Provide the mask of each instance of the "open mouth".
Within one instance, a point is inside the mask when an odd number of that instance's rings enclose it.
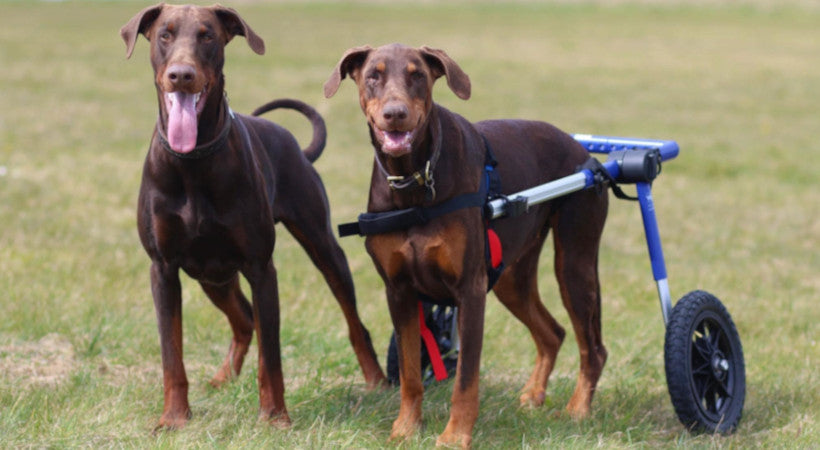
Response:
[[[382,147],[382,151],[388,155],[388,156],[397,157],[407,154],[411,151],[415,130],[405,131],[385,131],[374,127],[376,136]]]
[[[168,143],[173,150],[182,153],[187,153],[194,149],[196,145],[198,128],[198,116],[203,109],[206,98],[207,85],[200,93],[189,93],[178,91],[165,93],[164,97],[168,120],[166,128]]]

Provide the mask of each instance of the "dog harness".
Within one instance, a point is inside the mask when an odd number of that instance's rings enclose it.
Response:
[[[504,268],[501,243],[490,222],[486,206],[489,201],[502,197],[500,177],[495,169],[497,162],[493,155],[489,142],[484,138],[486,150],[485,154],[484,171],[478,192],[462,194],[436,205],[425,207],[420,206],[391,211],[359,214],[357,222],[344,223],[338,226],[339,236],[343,237],[357,234],[361,236],[374,235],[398,231],[425,224],[434,219],[463,208],[481,207],[485,225],[485,256],[488,278],[488,291],[493,287]],[[425,299],[423,300],[441,304],[453,305],[453,300]]]

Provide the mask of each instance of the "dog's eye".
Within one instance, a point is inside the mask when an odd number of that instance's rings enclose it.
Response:
[[[381,72],[374,70],[368,74],[367,79],[369,81],[377,81],[379,80],[381,76]]]
[[[172,35],[171,33],[167,31],[164,31],[160,33],[159,37],[161,41],[166,42],[170,41],[172,37]]]
[[[210,33],[204,33],[200,35],[200,40],[204,43],[210,43],[214,41],[214,35]]]

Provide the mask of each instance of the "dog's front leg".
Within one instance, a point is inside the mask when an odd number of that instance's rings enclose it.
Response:
[[[422,413],[422,402],[424,389],[421,379],[421,356],[418,299],[410,289],[398,289],[394,287],[386,290],[391,317],[396,333],[397,347],[399,359],[400,390],[401,398],[399,414],[392,427],[391,439],[404,439],[415,433],[421,427]]]
[[[479,377],[480,359],[483,342],[483,330],[486,293],[483,288],[486,284],[486,277],[478,277],[483,283],[473,283],[477,286],[465,290],[459,301],[458,328],[461,346],[458,358],[455,380],[451,402],[451,410],[450,417],[445,429],[437,440],[437,445],[470,448],[472,439],[472,431],[478,416],[479,400]]]
[[[177,268],[155,260],[151,267],[151,283],[160,339],[163,374],[164,402],[163,412],[156,429],[166,428],[171,429],[181,428],[186,424],[191,414],[188,401],[188,382],[183,363],[181,293],[181,287]]]
[[[273,262],[270,258],[266,264],[261,264],[248,270],[244,273],[251,285],[252,295],[254,326],[258,337],[259,357],[258,381],[260,401],[260,417],[268,421],[273,425],[279,427],[289,427],[291,423],[286,407],[284,397],[284,385],[281,361],[280,342],[280,316],[277,277]]]

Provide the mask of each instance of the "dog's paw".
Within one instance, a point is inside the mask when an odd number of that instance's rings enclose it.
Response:
[[[436,439],[436,446],[438,447],[467,449],[471,448],[472,438],[471,434],[451,433],[446,430]]]
[[[219,388],[236,377],[229,368],[221,367],[210,381],[209,384],[214,388]]]
[[[259,413],[259,419],[264,421],[273,427],[277,429],[282,430],[290,429],[292,426],[292,422],[287,412],[283,413],[275,414]]]
[[[579,421],[588,418],[590,414],[590,407],[588,403],[581,402],[579,403],[575,403],[571,400],[569,404],[567,405],[566,410],[570,417],[574,420]]]
[[[171,431],[183,428],[187,423],[191,416],[191,412],[188,408],[178,411],[170,411],[166,412],[160,417],[159,421],[152,431],[154,435],[164,431]]]
[[[546,393],[542,390],[533,392],[533,391],[523,393],[519,398],[520,402],[520,406],[523,408],[536,408],[541,406],[544,404],[546,397]]]
[[[385,391],[393,387],[388,380],[382,373],[380,377],[375,377],[371,380],[367,380],[365,389],[369,392],[380,391]]]
[[[394,421],[391,434],[389,440],[392,442],[405,440],[413,436],[421,427],[421,419],[404,419],[400,417]]]

